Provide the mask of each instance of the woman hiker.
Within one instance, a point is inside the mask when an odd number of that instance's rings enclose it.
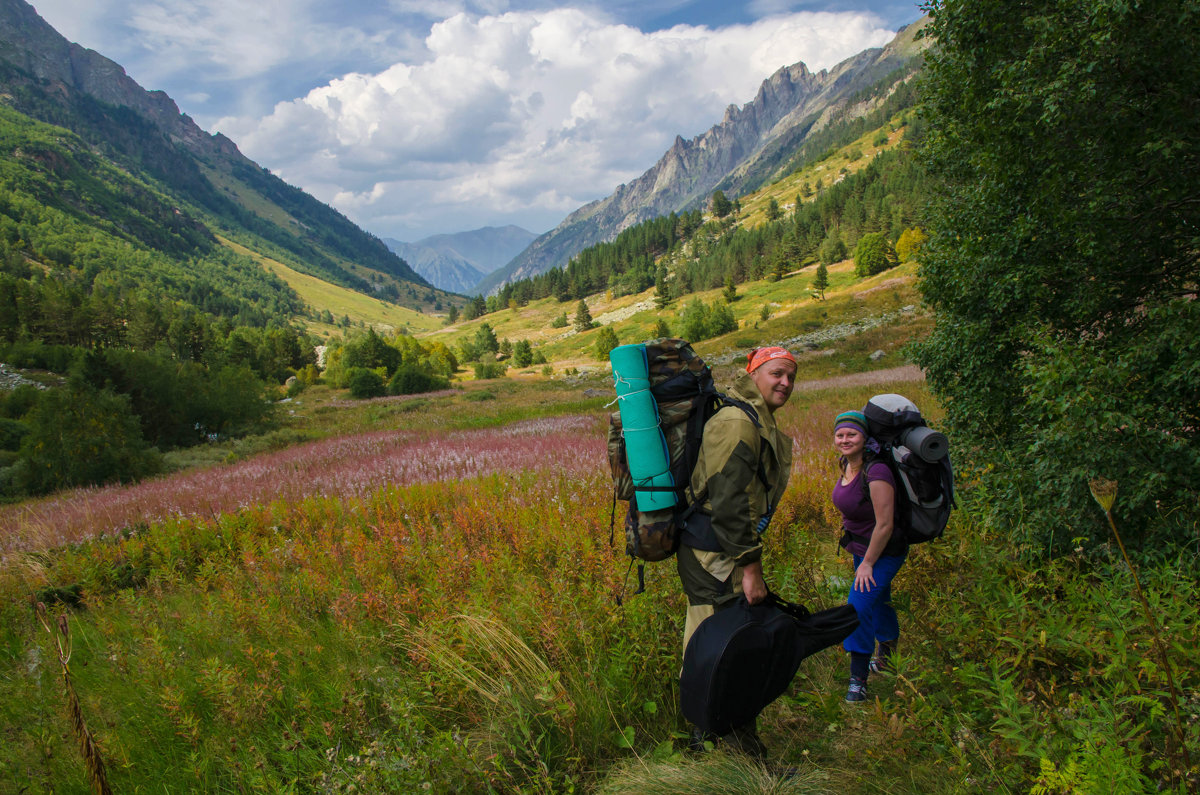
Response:
[[[866,686],[869,673],[888,670],[889,657],[895,649],[899,634],[897,616],[891,604],[891,582],[906,559],[907,544],[902,535],[894,532],[895,482],[887,463],[872,457],[878,446],[868,435],[866,418],[861,411],[840,412],[835,419],[834,446],[840,457],[841,474],[833,489],[833,502],[843,516],[843,534],[839,544],[853,555],[854,579],[847,601],[856,609],[860,621],[858,629],[844,641],[843,646],[850,654],[850,678],[845,701],[858,702],[867,699]]]
[[[726,405],[705,424],[698,461],[691,477],[691,488],[701,508],[688,519],[677,555],[678,572],[689,601],[684,633],[684,650],[695,628],[714,612],[744,596],[753,605],[768,597],[762,569],[760,534],[765,530],[787,484],[791,466],[791,438],[778,429],[773,414],[788,401],[795,383],[796,361],[788,351],[777,346],[751,350],[745,373],[740,375],[728,395],[753,407],[758,424],[740,407]],[[760,757],[766,755],[753,722],[737,728],[720,739],[732,748]],[[702,746],[704,736],[693,737],[693,747]]]

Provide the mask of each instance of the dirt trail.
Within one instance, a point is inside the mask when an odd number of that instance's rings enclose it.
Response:
[[[822,389],[890,382],[923,381],[925,376],[922,370],[913,364],[894,368],[849,374],[826,379],[821,379],[796,383],[796,391],[813,391]]]

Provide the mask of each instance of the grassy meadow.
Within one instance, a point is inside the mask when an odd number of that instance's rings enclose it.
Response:
[[[944,540],[913,552],[895,587],[903,633],[899,675],[871,680],[871,702],[851,707],[842,701],[847,660],[836,648],[807,660],[788,693],[766,710],[759,724],[775,766],[764,767],[718,753],[697,757],[684,751],[675,693],[684,603],[671,563],[649,565],[647,593],[635,596],[621,537],[610,536],[611,496],[604,449],[605,398],[583,396],[585,384],[505,380],[408,401],[387,398],[341,407],[333,394],[296,408],[315,430],[309,442],[187,470],[142,485],[76,492],[5,509],[0,588],[0,783],[10,792],[87,792],[89,779],[62,674],[67,653],[72,693],[113,791],[308,792],[1026,792],[1086,792],[1102,781],[1114,792],[1145,791],[1170,778],[1172,716],[1164,672],[1152,656],[1127,569],[1109,554],[1025,564],[964,505]],[[792,482],[767,540],[767,579],[782,595],[820,609],[844,601],[850,566],[835,546],[829,418],[879,391],[902,391],[935,416],[936,404],[920,382],[880,380],[864,373],[798,391],[778,417],[796,442]],[[1190,744],[1197,745],[1197,585],[1166,567],[1140,576],[1164,622]],[[32,602],[49,607],[40,621]]]
[[[328,310],[336,318],[348,317],[371,326],[384,333],[426,331],[437,327],[440,323],[439,318],[351,290],[298,271],[277,260],[259,255],[231,240],[223,239],[222,243],[237,252],[252,257],[264,268],[277,276],[296,292],[305,303],[320,310]],[[309,331],[326,338],[343,332],[338,326],[306,318],[298,318]],[[356,274],[369,279],[369,272]]]

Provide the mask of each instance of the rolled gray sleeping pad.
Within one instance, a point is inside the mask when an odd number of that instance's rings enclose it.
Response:
[[[948,455],[948,440],[946,436],[925,426],[919,426],[904,431],[900,437],[902,445],[923,460],[933,464]]]

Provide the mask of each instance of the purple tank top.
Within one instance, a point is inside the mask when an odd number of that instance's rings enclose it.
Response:
[[[851,536],[845,547],[851,554],[865,555],[875,523],[874,509],[870,500],[865,497],[862,482],[863,472],[861,472],[848,484],[843,485],[841,476],[836,480],[832,496],[834,505],[843,516],[843,527]],[[872,461],[866,469],[867,482],[882,481],[895,487],[895,482],[889,467],[883,461]]]

